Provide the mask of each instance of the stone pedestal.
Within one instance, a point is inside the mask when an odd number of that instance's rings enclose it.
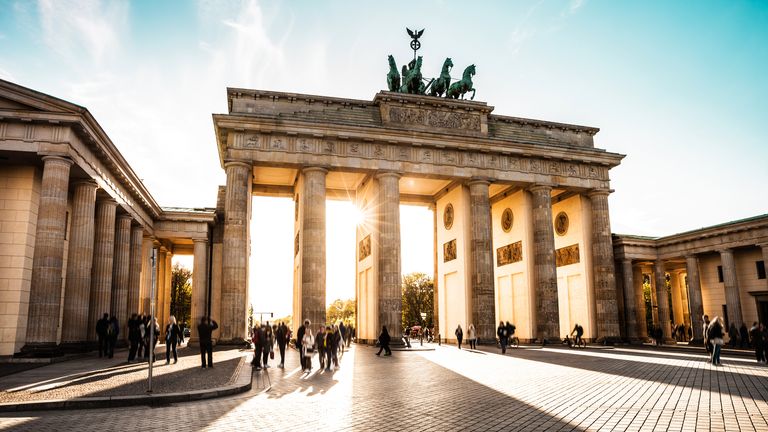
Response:
[[[489,188],[490,182],[486,180],[473,180],[468,183],[470,198],[470,217],[471,223],[470,252],[472,319],[476,329],[477,337],[481,343],[495,343],[496,330],[495,323],[495,308],[494,283],[491,224],[491,210],[489,198]]]
[[[598,342],[614,342],[620,340],[619,322],[614,263],[608,204],[609,190],[596,190],[588,193],[592,206],[592,263],[593,269],[597,334]]]
[[[95,329],[97,321],[106,313],[111,313],[111,299],[115,238],[115,219],[117,203],[111,199],[105,199],[97,202],[95,229],[94,254],[89,310],[88,341],[96,341],[97,337]]]
[[[134,225],[131,229],[131,240],[129,262],[129,276],[126,311],[128,317],[135,313],[139,314],[140,306],[141,282],[141,276],[143,233],[143,227]]]
[[[622,262],[622,269],[624,292],[624,311],[626,323],[626,336],[629,341],[637,341],[640,339],[638,329],[636,299],[634,276],[634,271],[631,259],[624,259]]]
[[[208,242],[204,239],[195,239],[193,250],[194,257],[193,268],[193,280],[191,300],[191,321],[199,323],[202,317],[207,314],[207,290],[208,286],[207,279],[207,256]],[[191,334],[190,343],[196,344],[199,339],[196,325],[191,327]]]
[[[692,343],[703,344],[703,309],[702,296],[698,264],[698,258],[694,255],[686,256],[686,268],[688,281],[688,296],[691,315],[691,324],[693,336]]]
[[[93,181],[82,181],[75,184],[73,197],[67,272],[62,329],[62,344],[78,346],[83,349],[87,339],[89,300],[94,239],[94,220],[97,184]]]
[[[68,158],[57,156],[45,156],[39,204],[29,301],[26,341],[23,351],[43,355],[54,354],[57,346],[57,334],[61,304],[63,257],[70,167],[73,162]]]
[[[743,318],[739,293],[739,286],[736,274],[736,267],[732,249],[719,250],[722,264],[723,278],[728,316],[728,321],[725,330],[726,334],[731,324],[735,324],[737,329],[742,325]]]
[[[248,295],[247,266],[249,253],[248,246],[248,231],[250,200],[250,189],[252,170],[251,165],[243,162],[226,162],[225,166],[227,178],[225,205],[225,219],[224,228],[222,270],[221,317],[211,317],[220,324],[219,335],[221,343],[239,343],[247,337],[246,318],[248,303]],[[190,323],[190,327],[194,328],[199,323],[199,319]]]
[[[379,271],[378,289],[379,327],[386,326],[394,344],[401,340],[403,331],[402,324],[402,296],[400,235],[399,190],[400,174],[389,172],[377,174],[378,188],[377,202],[375,208],[378,215],[379,239],[379,251],[378,255]]]
[[[669,310],[670,306],[666,286],[666,274],[663,260],[656,260],[654,263],[654,273],[656,294],[658,315],[658,323],[661,327],[663,336],[663,342],[666,343],[676,343],[675,342],[671,334],[671,323]]]
[[[130,276],[130,257],[131,235],[131,224],[132,218],[128,215],[119,215],[117,219],[115,235],[115,241],[112,284],[111,307],[111,313],[115,315],[120,326],[119,340],[123,342],[127,341],[127,329],[128,311],[127,306]]]
[[[554,237],[551,203],[551,186],[543,185],[534,185],[528,189],[532,195],[534,268],[534,278],[536,303],[536,337],[539,342],[559,343],[560,337],[558,299]]]
[[[301,320],[308,319],[312,322],[312,328],[316,329],[318,325],[326,322],[326,288],[325,284],[326,274],[326,223],[325,219],[326,181],[327,170],[317,167],[310,167],[302,170],[303,181],[299,196],[302,215],[300,233],[302,237],[301,248]]]

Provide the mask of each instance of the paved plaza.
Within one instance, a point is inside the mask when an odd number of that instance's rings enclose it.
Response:
[[[486,352],[435,346],[435,351],[395,352],[392,357],[376,357],[372,347],[355,346],[343,356],[340,369],[332,372],[318,372],[317,361],[311,374],[300,373],[296,351],[290,351],[286,369],[269,368],[269,381],[263,373],[255,373],[252,392],[211,400],[154,407],[143,406],[111,409],[43,411],[0,415],[0,427],[5,430],[55,431],[69,424],[81,431],[123,430],[132,432],[154,425],[173,431],[220,430],[313,431],[358,430],[481,431],[500,430],[746,430],[768,431],[768,368],[745,357],[723,357],[723,367],[710,366],[697,352],[679,352],[666,349],[630,348],[571,350],[559,348],[519,348],[501,356],[489,346]]]

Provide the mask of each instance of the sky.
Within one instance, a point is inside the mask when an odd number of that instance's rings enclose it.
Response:
[[[212,207],[225,176],[218,160],[211,114],[227,112],[226,87],[241,87],[369,100],[386,86],[387,54],[403,64],[412,56],[405,28],[426,29],[421,39],[425,76],[437,76],[445,56],[453,58],[455,76],[468,64],[476,64],[476,100],[487,102],[497,114],[599,127],[595,147],[628,156],[611,173],[610,220],[615,233],[661,236],[767,213],[768,149],[764,129],[768,117],[768,1],[624,1],[596,0],[364,2],[354,1],[138,1],[0,0],[0,77],[86,107],[93,114],[161,206]],[[292,227],[285,227],[294,206],[289,200],[256,199],[252,233],[251,293],[266,310],[290,312]],[[328,298],[354,296],[354,229],[348,223],[354,212],[349,203],[328,201]],[[432,215],[424,208],[402,207],[403,271],[432,271],[431,233]]]

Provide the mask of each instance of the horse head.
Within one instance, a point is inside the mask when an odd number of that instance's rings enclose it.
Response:
[[[454,66],[451,58],[446,58],[443,65],[443,71],[444,71],[448,72],[450,68],[451,68]]]
[[[393,55],[388,55],[388,58],[389,66],[394,69],[397,70],[396,63],[394,58]]]
[[[476,74],[475,65],[473,64],[466,68],[464,72],[464,76],[465,78],[473,76]]]

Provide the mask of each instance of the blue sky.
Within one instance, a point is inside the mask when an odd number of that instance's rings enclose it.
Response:
[[[226,112],[226,86],[338,96],[369,100],[386,85],[387,54],[393,54],[400,65],[412,55],[404,28],[427,28],[421,40],[425,74],[437,75],[444,57],[453,58],[455,75],[472,62],[477,65],[477,99],[495,107],[495,113],[600,127],[595,146],[628,156],[612,173],[611,217],[613,232],[661,236],[767,212],[768,148],[764,130],[768,117],[768,1],[524,1],[474,2],[232,1],[98,2],[0,0],[0,77],[88,107],[162,206],[214,206],[217,186],[225,181],[217,157],[210,113]],[[179,182],[179,172],[196,173]]]

